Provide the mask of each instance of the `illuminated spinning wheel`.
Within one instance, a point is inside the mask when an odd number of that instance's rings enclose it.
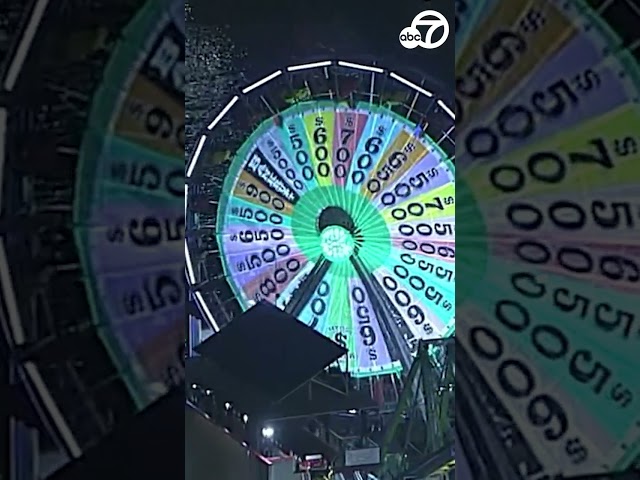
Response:
[[[452,159],[454,117],[452,111],[431,91],[383,68],[330,61],[290,67],[243,89],[213,120],[208,129],[214,133],[225,116],[252,133],[234,151],[218,205],[216,233],[225,276],[243,310],[263,299],[279,306],[328,337],[349,348],[349,359],[341,366],[357,377],[396,373],[409,366],[419,339],[440,338],[454,333],[455,180]],[[188,177],[213,161],[211,133],[201,136],[187,170]],[[196,284],[197,253],[187,248],[190,283]],[[197,295],[204,312],[210,311],[202,295]]]
[[[469,372],[478,406],[491,397],[486,419],[512,432],[504,451],[514,463],[513,470],[528,478],[561,473],[566,476],[625,469],[640,462],[640,378],[636,371],[639,334],[637,297],[640,278],[640,258],[637,247],[638,163],[640,151],[637,43],[627,28],[624,41],[614,31],[639,15],[630,1],[612,2],[511,2],[507,9],[495,1],[462,2],[467,23],[459,25],[460,38],[464,38],[457,64],[457,107],[459,146],[457,158],[459,208],[457,213],[464,243],[457,260],[460,274],[457,313],[457,352],[458,378]],[[588,5],[600,5],[601,11],[593,11]],[[465,357],[468,366],[460,368]]]

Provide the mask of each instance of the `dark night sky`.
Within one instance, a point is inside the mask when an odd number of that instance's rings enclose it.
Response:
[[[454,0],[368,0],[327,0],[312,2],[308,0],[226,0],[222,6],[220,0],[191,0],[194,16],[198,22],[214,25],[228,25],[231,39],[240,47],[246,49],[249,63],[248,70],[256,75],[284,66],[290,61],[301,62],[330,58],[357,61],[377,62],[391,68],[397,68],[411,77],[412,69],[433,79],[440,87],[440,94],[450,98],[454,83],[454,53],[455,49],[453,12]],[[398,37],[401,30],[408,25],[419,12],[432,8],[443,13],[449,20],[451,31],[448,41],[441,48],[434,50],[418,49],[408,50],[400,45]]]

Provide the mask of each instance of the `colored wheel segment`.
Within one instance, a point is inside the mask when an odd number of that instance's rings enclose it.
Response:
[[[638,211],[638,177],[640,93],[637,62],[623,40],[583,2],[558,2],[539,0],[530,2],[485,2],[484,12],[467,34],[457,62],[457,90],[459,145],[456,158],[464,208],[458,210],[458,222],[466,228],[464,251],[474,253],[458,258],[460,270],[465,273],[457,311],[457,337],[495,397],[490,409],[508,416],[520,432],[520,445],[508,447],[528,454],[518,457],[525,478],[562,474],[568,476],[623,470],[640,459],[640,378],[634,370],[640,333],[637,296],[640,283],[640,258],[637,247]],[[473,75],[484,71],[482,80]],[[610,3],[602,7],[607,15]]]
[[[184,153],[184,3],[172,0],[148,2],[125,29],[104,74],[104,82],[96,94],[81,151],[74,210],[77,242],[86,276],[94,320],[139,406],[143,407],[167,391],[167,386],[181,378],[182,364],[178,348],[184,342],[183,325],[185,295],[184,278]]]
[[[237,152],[225,182],[223,199],[218,212],[218,236],[225,272],[243,308],[265,299],[288,311],[329,338],[347,347],[350,353],[342,365],[355,377],[399,372],[408,365],[419,339],[440,338],[454,331],[455,273],[455,170],[443,151],[420,127],[388,109],[364,101],[351,106],[334,101],[308,101],[294,105],[262,123]]]

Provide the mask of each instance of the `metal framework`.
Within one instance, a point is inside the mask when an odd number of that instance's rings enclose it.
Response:
[[[386,427],[382,447],[384,463],[383,473],[390,478],[422,478],[450,464],[453,459],[455,390],[455,344],[453,338],[420,341],[417,355],[411,367],[402,380],[403,388],[394,413]]]

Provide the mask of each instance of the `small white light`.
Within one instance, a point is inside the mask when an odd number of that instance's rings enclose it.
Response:
[[[271,427],[264,427],[262,430],[262,436],[265,438],[272,438],[275,432],[273,428]]]
[[[249,418],[247,414],[244,414],[242,417],[243,422],[246,423],[247,423]]]
[[[220,328],[216,322],[203,297],[201,291],[196,291],[195,295],[198,305],[208,321],[209,324],[216,333],[220,331]]]
[[[352,68],[367,71],[378,73],[383,73],[384,71],[382,68],[364,65],[359,64],[350,62],[342,61],[338,61],[338,65],[340,66]]]
[[[212,392],[210,392],[212,391],[208,389],[205,391],[206,395],[211,395]]]
[[[228,402],[225,403],[225,408],[226,410],[230,410],[232,407],[232,405]]]
[[[396,80],[415,90],[416,91],[425,95],[428,97],[433,97],[433,93],[400,76],[393,72],[392,71],[389,75]]]
[[[201,154],[205,143],[207,139],[207,135],[202,135],[197,145],[195,152],[189,165],[187,169],[186,176],[191,177],[196,165],[200,155]]]
[[[355,409],[352,409],[348,410],[348,413],[352,414],[356,414],[357,412],[357,410]]]
[[[329,61],[324,61],[312,63],[296,65],[287,67],[287,71],[291,72],[296,71],[304,70],[313,68],[322,67],[326,67],[331,65],[333,61],[327,60]]]
[[[229,111],[235,104],[239,99],[239,96],[235,95],[230,101],[208,126],[208,130],[212,130],[222,119]]]
[[[438,100],[437,103],[454,121],[455,119],[455,114],[442,100]]]
[[[191,257],[187,243],[186,238],[185,241],[185,261],[187,268],[188,279],[191,286],[196,284],[195,270],[194,272],[193,266],[191,261]]]
[[[275,78],[279,76],[283,73],[282,70],[279,70],[275,72],[249,86],[245,87],[242,91],[243,94],[249,93],[251,91],[267,83]]]
[[[195,384],[192,384],[192,389],[196,389],[198,388],[197,384],[193,383]]]

